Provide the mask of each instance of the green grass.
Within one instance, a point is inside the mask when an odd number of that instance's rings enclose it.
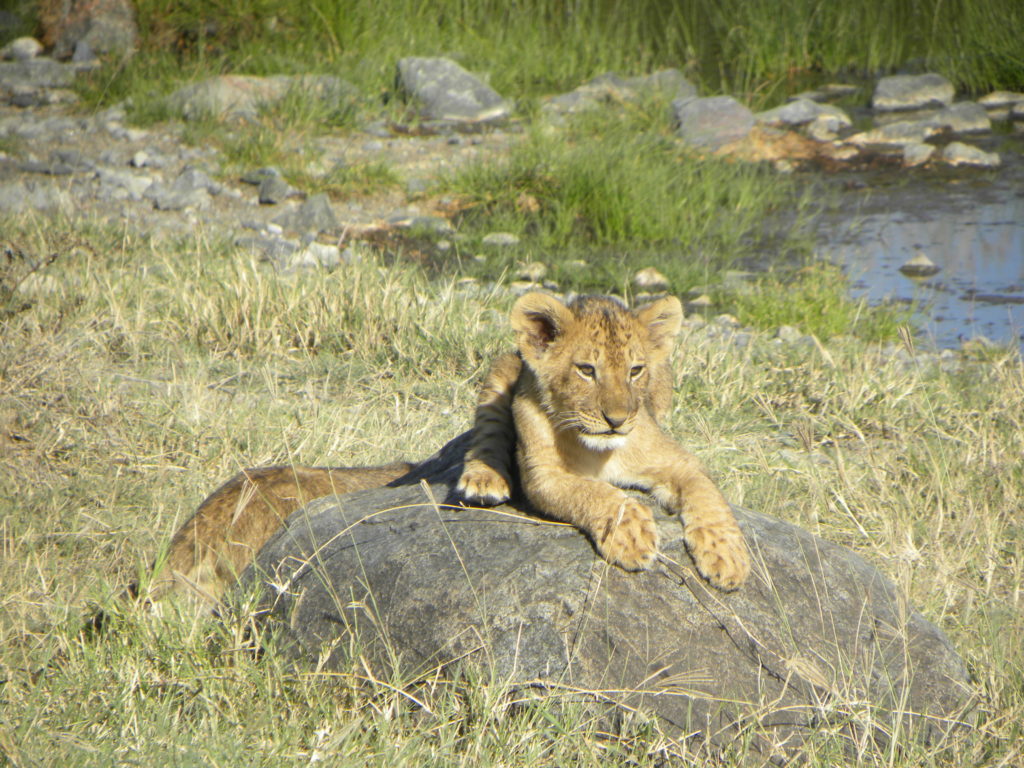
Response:
[[[37,271],[23,258],[4,260],[0,281],[17,298],[0,319],[0,580],[4,586],[0,628],[0,753],[14,765],[176,764],[275,765],[311,762],[365,765],[654,765],[677,745],[645,716],[627,719],[620,734],[606,734],[592,712],[544,700],[509,708],[509,691],[486,674],[452,680],[370,676],[360,662],[333,675],[287,666],[273,648],[253,656],[246,611],[224,624],[156,619],[111,598],[142,570],[206,493],[241,467],[279,462],[365,464],[428,453],[469,424],[477,381],[488,360],[510,344],[508,292],[466,293],[410,264],[383,266],[371,256],[336,271],[280,276],[199,230],[180,240],[142,238],[82,221],[7,219],[2,229],[29,258],[57,254]],[[863,554],[905,589],[911,602],[952,637],[981,692],[977,738],[946,755],[903,740],[891,751],[867,750],[846,764],[869,766],[1012,765],[1020,763],[1024,697],[1024,529],[1019,512],[1024,502],[1024,370],[1018,353],[1001,350],[957,370],[905,365],[878,347],[846,336],[816,347],[777,345],[758,333],[742,348],[688,325],[676,354],[676,398],[667,429],[697,453],[734,502],[782,517]],[[83,643],[76,632],[89,603],[114,607],[113,632]],[[809,765],[835,765],[835,743],[824,733],[812,740]],[[708,754],[690,746],[686,760],[715,765]],[[817,459],[793,466],[792,452]]]
[[[145,103],[177,82],[226,71],[265,74],[313,71],[339,74],[374,96],[392,91],[395,61],[404,56],[452,56],[470,69],[488,76],[498,91],[517,100],[567,90],[602,72],[641,73],[669,65],[683,69],[708,92],[732,92],[758,104],[777,103],[812,80],[895,70],[909,62],[948,75],[963,91],[980,92],[997,88],[1019,89],[1024,83],[1024,57],[1015,32],[1024,22],[1024,11],[1016,0],[880,0],[854,7],[823,0],[683,0],[644,0],[626,5],[605,0],[586,0],[569,5],[553,0],[531,0],[524,3],[390,0],[382,4],[339,4],[322,0],[304,3],[263,0],[256,3],[144,0],[136,3],[142,36],[141,53],[130,66],[102,71],[85,90],[91,103],[112,103],[128,96]]]

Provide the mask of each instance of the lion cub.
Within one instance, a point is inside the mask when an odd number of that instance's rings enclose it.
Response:
[[[650,492],[668,508],[683,514],[685,542],[700,572],[712,585],[729,590],[742,585],[751,568],[745,541],[728,504],[694,458],[661,430],[657,423],[670,406],[671,380],[668,357],[683,318],[679,299],[667,297],[633,311],[610,297],[580,297],[566,305],[548,294],[530,293],[520,298],[512,308],[511,323],[517,338],[518,354],[504,355],[495,362],[481,390],[472,444],[457,488],[468,502],[491,505],[509,499],[511,478],[510,455],[513,442],[523,491],[533,505],[550,516],[574,524],[589,535],[604,558],[629,570],[649,568],[658,554],[658,534],[650,509],[620,489],[638,489]]]

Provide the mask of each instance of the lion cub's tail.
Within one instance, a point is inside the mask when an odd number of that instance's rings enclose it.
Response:
[[[409,473],[416,466],[405,462],[385,466],[344,468],[277,466],[243,470],[207,497],[194,514],[174,535],[166,558],[155,574],[144,597],[154,602],[173,595],[184,595],[202,611],[212,610],[270,537],[280,528],[287,517],[313,499],[383,486]]]

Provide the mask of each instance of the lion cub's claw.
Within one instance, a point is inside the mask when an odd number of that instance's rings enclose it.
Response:
[[[466,465],[456,487],[462,499],[472,504],[486,506],[494,506],[508,501],[511,495],[511,491],[508,479],[491,467],[478,460],[469,460]]]
[[[685,533],[686,543],[699,572],[714,586],[724,590],[732,590],[741,586],[748,577],[750,570],[750,557],[743,534],[735,522],[712,525],[687,525]]]
[[[595,539],[599,551],[606,560],[627,570],[641,570],[649,568],[657,556],[659,540],[658,533],[650,508],[631,498],[627,498],[602,522],[597,523],[599,527],[595,534]]]

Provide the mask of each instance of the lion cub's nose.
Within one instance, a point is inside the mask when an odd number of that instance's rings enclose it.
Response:
[[[602,412],[603,417],[609,426],[613,429],[617,429],[623,425],[627,417],[624,413],[612,413]]]

